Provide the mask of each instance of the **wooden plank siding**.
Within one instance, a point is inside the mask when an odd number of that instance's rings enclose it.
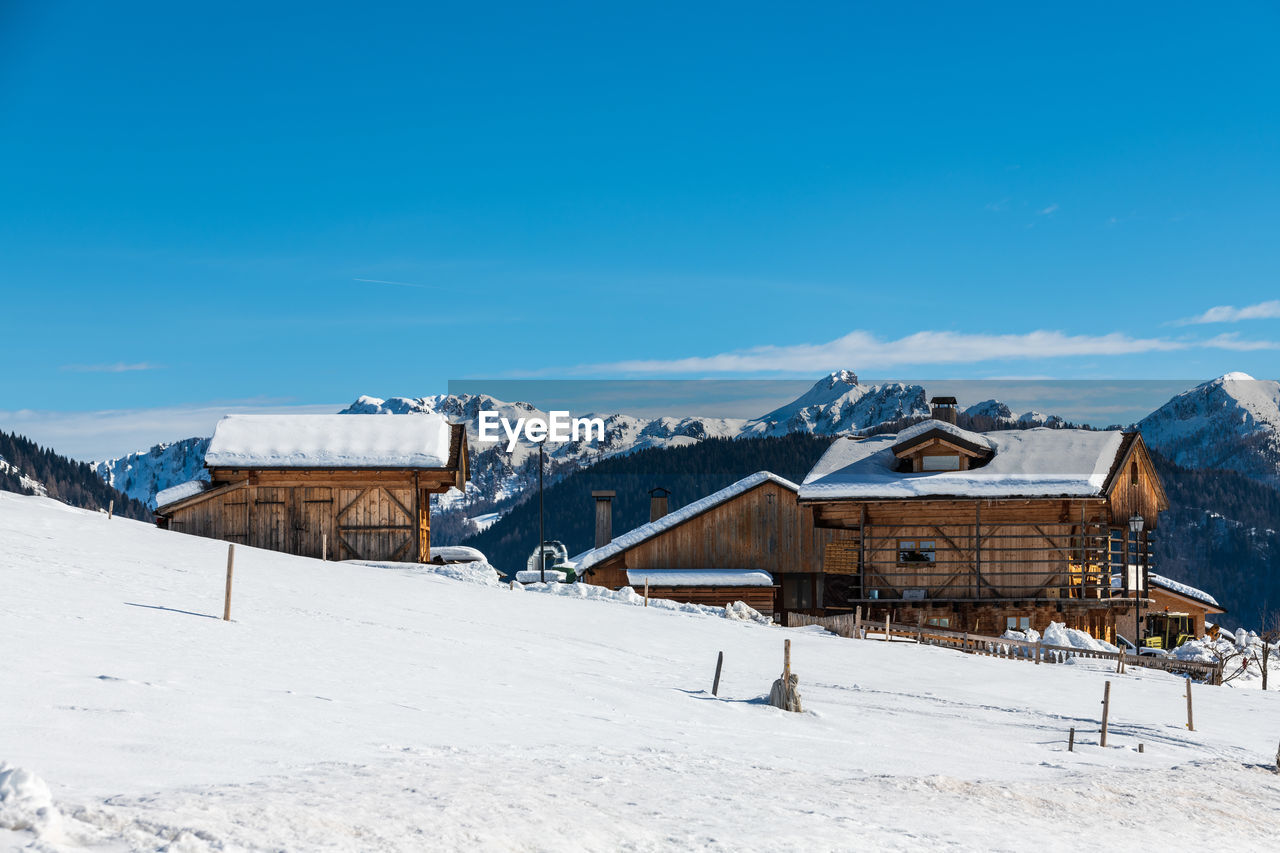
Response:
[[[589,582],[617,589],[630,585],[626,570],[695,569],[755,569],[769,572],[780,589],[786,575],[810,575],[820,584],[822,552],[829,543],[850,538],[848,531],[814,528],[812,508],[798,505],[794,491],[769,480],[629,548],[590,569]],[[729,600],[747,600],[750,587],[715,587],[715,604],[723,606],[725,594],[731,596]],[[769,607],[752,606],[767,612],[781,610],[781,601],[772,588],[753,588],[768,590]],[[684,601],[693,601],[686,588],[672,587],[661,597]],[[760,597],[760,593],[751,593],[752,601]],[[815,611],[822,603],[815,602]]]
[[[452,472],[422,471],[250,471],[243,469],[215,469],[214,476],[236,477],[238,482],[197,495],[164,509],[164,521],[171,530],[310,557],[321,557],[326,544],[330,559],[360,559],[398,561],[427,561],[430,554],[430,495],[453,486]]]

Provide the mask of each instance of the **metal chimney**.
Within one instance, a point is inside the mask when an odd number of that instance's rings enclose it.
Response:
[[[957,401],[955,397],[947,396],[938,396],[930,399],[931,418],[955,425],[957,421]]]
[[[616,495],[616,491],[610,490],[598,490],[591,493],[595,501],[595,542],[594,547],[600,547],[612,541],[612,515],[611,506],[612,500]]]
[[[650,499],[650,516],[649,521],[655,521],[668,514],[668,498],[671,492],[667,489],[659,486],[649,491]]]

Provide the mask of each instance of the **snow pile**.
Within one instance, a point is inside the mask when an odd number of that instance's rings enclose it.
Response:
[[[445,563],[482,562],[486,561],[485,555],[477,548],[466,546],[433,546],[430,550],[431,560]]]
[[[521,582],[516,584],[514,589],[531,592],[544,593],[587,600],[612,602],[632,606],[645,606],[645,597],[630,586],[617,590],[585,583],[527,583]],[[724,617],[732,620],[766,625],[773,624],[773,620],[740,601],[734,602],[725,607],[718,607],[673,601],[665,599],[650,598],[648,608],[704,616]]]
[[[466,583],[490,587],[501,586],[501,574],[485,560],[444,564],[351,560],[342,562],[378,568],[403,570],[419,574],[431,574]]]
[[[217,425],[205,457],[205,464],[211,467],[356,467],[443,468],[449,459],[451,432],[450,424],[439,415],[418,414],[399,417],[373,415],[227,415]]]
[[[542,582],[545,577],[548,583],[563,584],[567,579],[567,573],[557,569],[547,568],[542,570],[532,569],[518,570],[514,579],[521,584],[537,584]]]
[[[61,816],[54,804],[49,790],[44,781],[30,771],[4,762],[0,762],[0,829],[32,832],[38,837],[56,841],[62,836]]]
[[[756,570],[717,569],[684,570],[680,569],[640,570],[628,569],[627,573],[628,581],[632,586],[642,587],[647,583],[652,586],[772,586],[774,582],[773,578],[768,572]]]
[[[1216,640],[1209,637],[1189,641],[1170,651],[1171,656],[1180,660],[1222,664],[1223,684],[1235,687],[1260,688],[1262,683],[1262,663],[1265,643],[1256,633],[1241,628],[1233,635],[1224,631]],[[1268,661],[1268,688],[1274,690],[1280,683],[1280,643],[1271,645]]]
[[[1002,635],[1003,639],[1017,640],[1031,642],[1043,642],[1044,644],[1087,651],[1113,653],[1119,651],[1118,647],[1104,641],[1096,639],[1084,631],[1067,627],[1061,622],[1051,622],[1042,635],[1033,628],[1026,631],[1008,630]]]

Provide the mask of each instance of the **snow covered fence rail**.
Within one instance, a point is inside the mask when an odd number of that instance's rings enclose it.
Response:
[[[1219,664],[1152,656],[1142,656],[1094,648],[1085,648],[1004,637],[995,637],[956,631],[925,624],[910,625],[862,620],[859,613],[818,617],[795,613],[787,613],[787,627],[819,625],[842,637],[860,639],[871,633],[879,633],[887,639],[895,638],[959,650],[966,653],[1041,663],[1063,663],[1072,658],[1081,658],[1114,661],[1125,666],[1140,666],[1193,677],[1218,686],[1222,683],[1222,668]]]

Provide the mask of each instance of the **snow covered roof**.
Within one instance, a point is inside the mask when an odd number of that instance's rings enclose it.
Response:
[[[797,490],[797,485],[768,471],[761,471],[750,475],[720,490],[671,512],[664,516],[625,533],[605,545],[579,554],[573,561],[579,570],[585,570],[619,553],[717,506],[766,482],[773,482],[793,491]]]
[[[902,430],[896,434],[894,445],[897,450],[910,446],[915,440],[936,431],[942,433],[947,437],[962,444],[989,451],[995,446],[984,434],[966,430],[948,422],[935,419],[928,419]]]
[[[904,473],[897,470],[899,462],[893,451],[904,433],[835,441],[809,473],[798,491],[801,500],[938,497],[1023,497],[1100,496],[1124,441],[1122,432],[1037,428],[967,434],[984,440],[994,452],[989,462],[981,467],[960,471]]]
[[[651,586],[772,586],[774,582],[770,573],[759,570],[719,569],[676,569],[672,570],[627,570],[628,582],[634,587],[643,586],[646,582]]]
[[[1199,589],[1149,571],[1148,576],[1149,582],[1153,585],[1208,605],[1214,608],[1222,607],[1213,596]]]
[[[159,491],[155,497],[157,509],[196,495],[210,488],[211,484],[208,480],[198,479],[193,479]]]
[[[398,468],[444,468],[449,461],[451,428],[445,417],[429,414],[392,415],[227,415],[217,425],[205,457],[206,466],[237,467]]]

